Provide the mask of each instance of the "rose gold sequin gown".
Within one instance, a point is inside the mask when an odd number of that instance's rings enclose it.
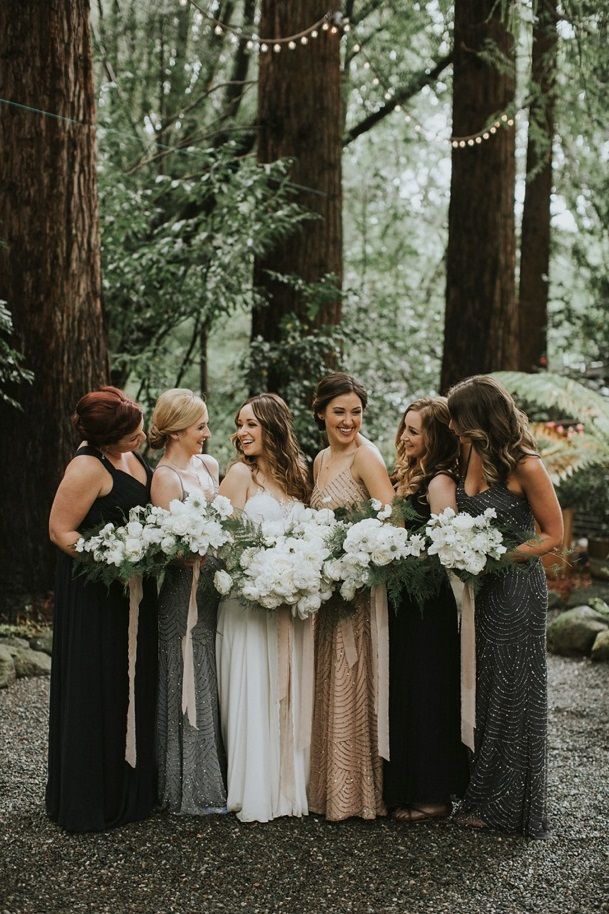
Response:
[[[356,601],[354,613],[346,618],[340,618],[331,609],[319,611],[315,624],[315,690],[311,752],[311,774],[309,786],[309,810],[335,821],[356,817],[371,819],[387,813],[382,798],[382,760],[378,754],[372,648],[370,599],[367,594]],[[343,507],[360,504],[369,498],[368,490],[353,478],[350,468],[346,468],[321,489],[315,485],[311,498],[311,506],[318,509]],[[345,648],[345,638],[351,639],[350,626],[356,655],[356,662],[350,666]]]

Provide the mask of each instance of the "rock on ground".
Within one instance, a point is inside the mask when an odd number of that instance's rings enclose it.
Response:
[[[548,648],[552,653],[567,655],[575,653],[589,654],[598,634],[604,631],[609,627],[607,617],[598,613],[589,606],[583,605],[566,611],[557,616],[549,625],[547,633],[548,643]]]
[[[319,817],[280,820],[264,825],[242,825],[233,817],[179,817],[156,812],[149,820],[103,834],[69,835],[45,818],[43,802],[45,776],[48,679],[21,679],[0,693],[0,914],[276,914],[547,914],[589,914],[609,911],[609,736],[607,725],[609,665],[550,656],[549,802],[551,831],[546,840],[530,841],[463,829],[445,821],[407,827],[388,820],[329,824]]]

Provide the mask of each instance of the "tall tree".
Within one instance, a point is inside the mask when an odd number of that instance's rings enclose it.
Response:
[[[514,213],[515,147],[514,130],[508,126],[501,126],[482,142],[453,147],[447,258],[445,337],[442,365],[441,386],[443,390],[461,378],[479,372],[518,367],[518,316],[515,297],[515,236]],[[456,0],[454,10],[453,137],[472,137],[513,106],[515,85],[513,38],[503,17],[502,5],[493,0]]]
[[[546,365],[550,244],[550,202],[552,187],[552,148],[554,133],[554,121],[557,42],[557,0],[540,0],[533,28],[532,63],[531,72],[532,98],[529,110],[529,128],[527,150],[527,179],[524,202],[521,239],[519,306],[519,366],[522,371],[530,371]]]
[[[308,329],[341,322],[341,295],[328,296],[313,314],[297,284],[276,281],[271,273],[289,274],[307,283],[319,282],[325,275],[332,274],[339,287],[342,280],[342,129],[339,32],[320,29],[319,37],[309,39],[307,44],[297,43],[292,51],[285,43],[278,54],[271,50],[260,54],[258,101],[258,160],[264,164],[287,156],[293,159],[291,178],[297,189],[296,200],[313,215],[293,234],[255,262],[254,282],[263,293],[264,302],[253,310],[252,337],[274,342],[280,340],[283,318],[293,313]],[[300,33],[325,15],[328,5],[321,0],[262,0],[259,32],[262,37],[283,38]],[[287,380],[279,369],[271,367],[267,379],[269,389],[282,392]]]
[[[0,103],[0,298],[6,300],[12,316],[16,345],[35,374],[34,384],[17,392],[24,410],[19,411],[0,403],[0,418],[5,444],[2,473],[5,483],[0,521],[0,591],[13,607],[18,596],[40,594],[51,587],[54,555],[48,543],[47,522],[49,507],[64,466],[72,454],[74,442],[68,417],[81,394],[105,381],[107,370],[101,297],[93,90],[88,0],[50,0],[42,4],[34,0],[5,0],[0,6],[0,55],[5,64],[0,71],[0,97],[52,113],[55,117]]]

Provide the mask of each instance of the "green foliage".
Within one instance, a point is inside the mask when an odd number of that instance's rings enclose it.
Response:
[[[23,356],[12,347],[10,338],[13,328],[12,319],[10,313],[6,307],[6,302],[0,300],[0,400],[11,405],[16,409],[21,410],[22,408],[18,401],[8,393],[8,389],[23,383],[32,383],[34,374],[23,366]]]
[[[269,372],[274,371],[289,380],[284,392],[284,397],[292,410],[296,435],[303,450],[312,458],[322,446],[321,436],[313,420],[310,407],[317,382],[328,370],[328,365],[333,365],[336,371],[344,368],[343,353],[350,341],[348,330],[343,327],[327,326],[316,329],[307,328],[294,316],[283,320],[277,342],[270,342],[259,337],[252,341],[243,364],[247,384],[250,390],[261,391],[268,389]],[[315,297],[315,285],[309,287],[309,301],[313,301]],[[322,294],[326,294],[326,283],[321,283]]]

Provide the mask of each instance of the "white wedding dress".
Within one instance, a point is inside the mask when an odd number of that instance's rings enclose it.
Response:
[[[309,769],[312,693],[312,620],[293,619],[287,607],[275,612],[248,606],[229,596],[221,601],[218,612],[216,651],[221,727],[227,758],[227,807],[243,822],[265,822],[280,816],[308,815],[307,788]],[[281,503],[264,489],[248,499],[243,510],[245,516],[255,523],[266,521],[285,521],[297,502]]]

